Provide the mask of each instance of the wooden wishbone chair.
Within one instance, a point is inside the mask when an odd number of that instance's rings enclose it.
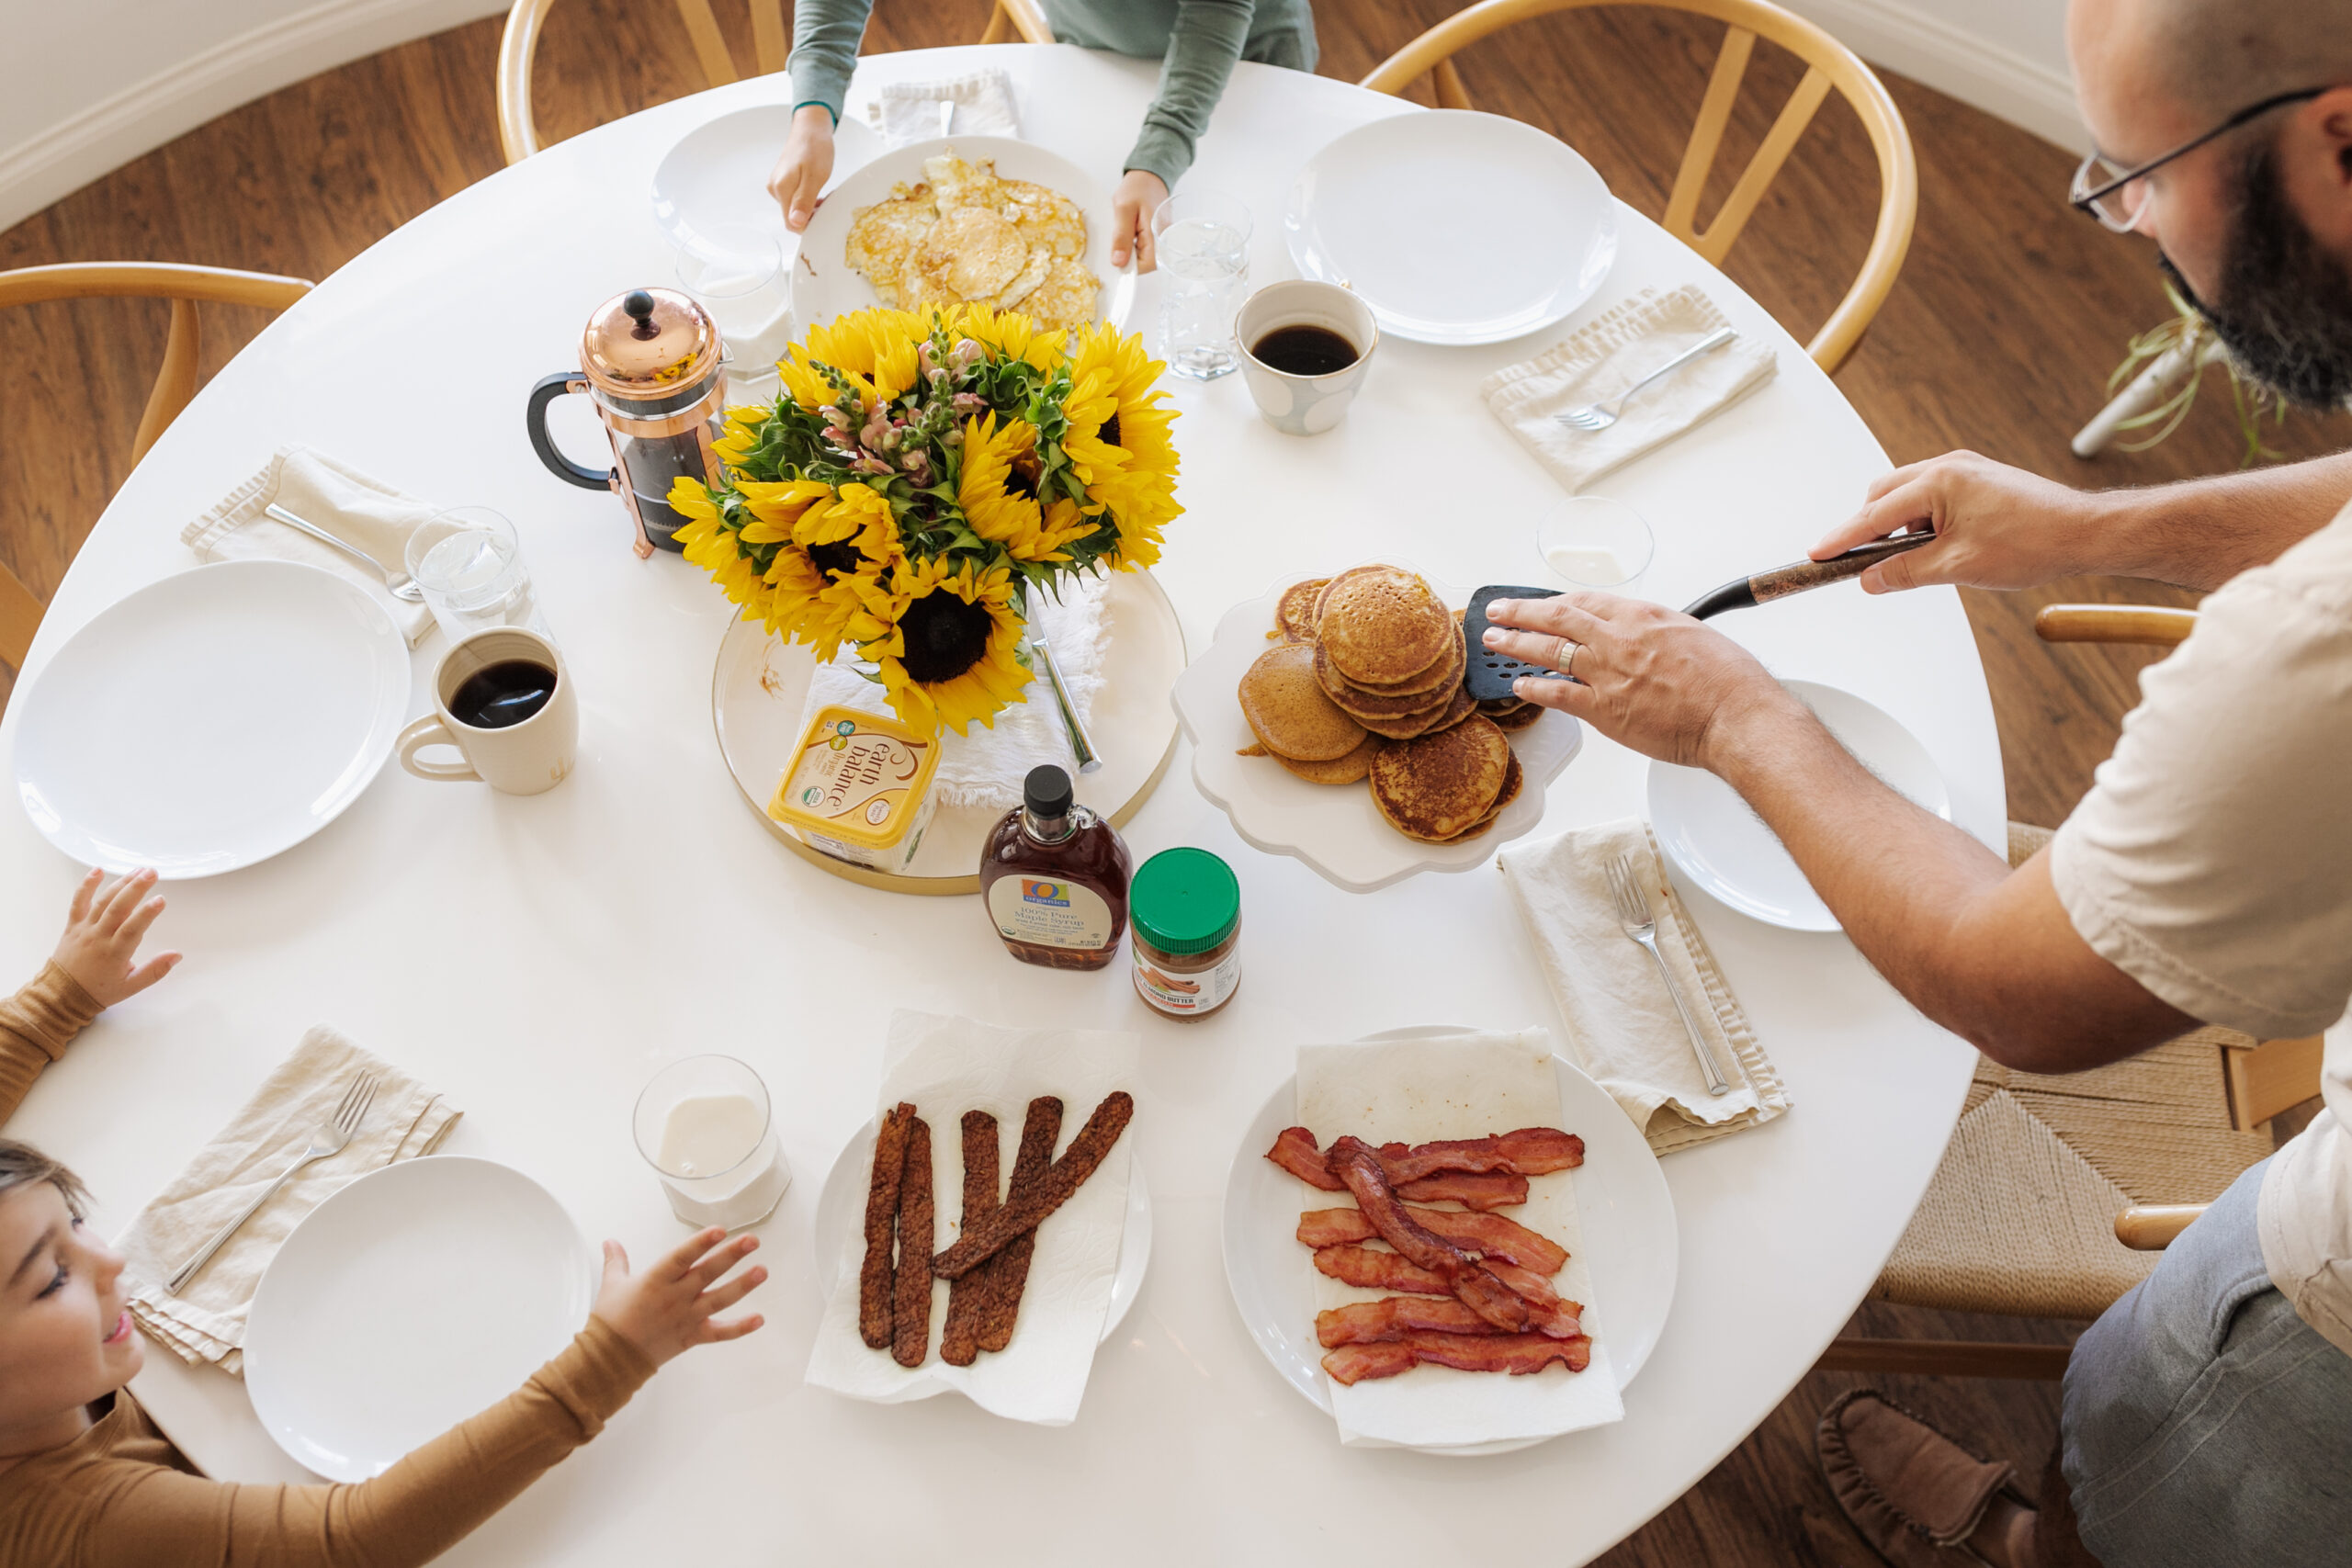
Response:
[[[0,272],[0,307],[91,297],[169,298],[173,309],[163,361],[130,449],[135,466],[195,396],[200,351],[199,302],[287,308],[312,289],[312,283],[292,277],[179,264],[116,262],[49,265]],[[0,662],[19,669],[44,612],[43,603],[6,565],[0,565]]]
[[[542,28],[556,0],[514,0],[503,35],[496,68],[496,110],[503,150],[508,164],[518,163],[540,149],[531,108],[531,74]],[[708,0],[673,0],[709,87],[719,87],[741,79]],[[752,32],[757,75],[785,70],[791,39],[781,0],[747,0]],[[998,0],[981,43],[1005,42],[1014,32],[1028,42],[1055,41],[1037,0]]]
[[[1481,0],[1422,33],[1363,79],[1363,87],[1396,95],[1423,74],[1430,74],[1441,107],[1474,108],[1453,58],[1460,50],[1511,24],[1551,13],[1634,3],[1649,4],[1723,20],[1728,28],[1660,223],[1713,265],[1719,266],[1829,91],[1835,89],[1853,106],[1872,142],[1881,170],[1882,194],[1871,243],[1852,286],[1806,349],[1826,373],[1838,369],[1867,329],[1895,281],[1912,237],[1917,200],[1917,162],[1902,115],[1878,77],[1855,53],[1818,27],[1765,0]],[[1706,230],[1697,228],[1697,208],[1758,36],[1804,59],[1809,68]]]

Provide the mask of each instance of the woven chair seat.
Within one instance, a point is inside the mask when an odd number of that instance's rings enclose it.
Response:
[[[1877,1300],[1950,1310],[2064,1318],[2093,1318],[2152,1270],[2159,1255],[2125,1248],[2113,1235],[2114,1217],[2130,1204],[2209,1202],[2273,1148],[2267,1133],[2233,1128],[2222,1057],[2223,1047],[2253,1044],[2247,1036],[2208,1027],[2120,1062],[2074,1075],[2014,1072],[1981,1056],[1960,1122],[1927,1193],[1871,1294]],[[2019,864],[2049,840],[2049,830],[2011,824],[2010,859]]]

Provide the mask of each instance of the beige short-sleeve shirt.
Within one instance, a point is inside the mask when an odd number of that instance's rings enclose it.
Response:
[[[2272,1159],[2260,1196],[2258,1230],[2270,1277],[2305,1321],[2350,1355],[2352,1348],[2352,1024],[2346,1013],[2352,998],[2352,507],[2271,564],[2242,574],[2206,599],[2195,633],[2168,659],[2148,670],[2116,750],[2051,846],[2052,882],[2074,926],[2093,949],[2165,1001],[2201,1020],[2270,1040],[2326,1032],[2323,1115]]]

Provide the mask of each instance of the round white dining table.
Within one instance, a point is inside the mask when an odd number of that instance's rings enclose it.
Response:
[[[1776,930],[1681,890],[1793,1100],[1781,1120],[1664,1159],[1679,1222],[1679,1285],[1663,1336],[1614,1425],[1482,1460],[1353,1449],[1261,1358],[1229,1299],[1220,1257],[1220,1190],[1250,1115],[1293,1071],[1295,1047],[1409,1025],[1562,1026],[1492,864],[1355,895],[1245,844],[1193,785],[1184,750],[1125,835],[1137,859],[1173,844],[1205,846],[1237,868],[1246,912],[1243,988],[1216,1018],[1175,1024],[1146,1010],[1120,964],[1080,975],[1012,962],[973,898],[908,897],[838,881],[786,852],[743,805],[713,741],[709,683],[729,606],[677,557],[634,559],[620,503],[555,481],[526,444],[523,399],[537,377],[568,367],[594,305],[673,272],[647,194],[663,152],[703,121],[789,94],[780,75],[696,95],[592,130],[465,189],[370,247],[260,334],[204,391],[122,487],[54,598],[19,693],[75,628],[132,589],[195,564],[178,531],[288,442],[311,446],[413,493],[508,514],[582,694],[582,761],[561,787],[527,799],[386,771],[344,817],[287,853],[235,874],[175,886],[153,939],[188,953],[167,982],[106,1015],[44,1078],[9,1128],[77,1167],[117,1230],[224,1123],[311,1023],[329,1022],[450,1097],[466,1113],[445,1149],[517,1166],[640,1262],[683,1238],[630,1135],[633,1098],[664,1061],[716,1050],[749,1060],[770,1084],[796,1182],[763,1228],[764,1331],[674,1361],[592,1442],[445,1559],[461,1566],[906,1562],[949,1545],[964,1563],[1417,1561],[1454,1555],[1467,1532],[1545,1564],[1589,1561],[1672,1502],[1752,1431],[1811,1366],[1871,1284],[1933,1172],[1960,1108],[1974,1054],[1910,1009],[1839,936]],[[1185,506],[1159,571],[1196,653],[1227,607],[1277,582],[1388,554],[1456,583],[1540,580],[1532,523],[1558,487],[1480,405],[1477,383],[1640,289],[1700,283],[1738,328],[1778,350],[1777,378],[1727,412],[1590,487],[1639,508],[1658,536],[1644,594],[1668,604],[1802,553],[1887,464],[1860,418],[1788,333],[1732,283],[1643,217],[1621,208],[1622,252],[1600,295],[1566,323],[1515,343],[1453,349],[1389,339],[1345,423],[1302,440],[1261,423],[1238,376],[1203,385],[1171,378]],[[997,1420],[958,1396],[878,1406],[802,1382],[820,1309],[810,1225],[825,1170],[875,1107],[887,1019],[899,1006],[994,1021],[1135,1031],[1142,1042],[1137,1154],[1150,1172],[1156,1240],[1138,1304],[1098,1355],[1076,1423],[1053,1428]],[[1847,586],[1718,622],[1781,673],[1846,687],[1902,720],[1942,769],[1957,822],[1990,845],[2003,841],[2004,784],[1989,698],[1967,621],[1950,589],[1871,599]],[[1300,166],[1338,134],[1414,106],[1323,78],[1240,65],[1186,183],[1230,191],[1254,212],[1253,280],[1290,276],[1279,215]],[[853,106],[884,84],[1001,64],[1014,81],[1024,134],[1114,184],[1159,67],[1055,45],[886,54],[860,61]],[[139,1392],[193,1460],[228,1478],[300,1477],[262,1435],[238,1382],[152,1348]],[[14,809],[0,815],[0,961],[28,976],[50,949],[78,873]],[[1548,791],[1543,834],[1641,812],[1645,762],[1595,737]],[[425,712],[437,632],[415,649],[412,713]]]

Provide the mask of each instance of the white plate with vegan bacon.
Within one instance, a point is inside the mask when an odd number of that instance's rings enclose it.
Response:
[[[1505,1452],[1623,1417],[1622,1394],[1656,1345],[1673,1299],[1679,1246],[1673,1203],[1654,1154],[1604,1090],[1553,1050],[1545,1030],[1500,1034],[1430,1027],[1394,1032],[1345,1046],[1303,1046],[1297,1077],[1276,1090],[1245,1134],[1227,1179],[1224,1254],[1236,1304],[1257,1343],[1285,1381],[1337,1420],[1342,1442],[1464,1455]]]

